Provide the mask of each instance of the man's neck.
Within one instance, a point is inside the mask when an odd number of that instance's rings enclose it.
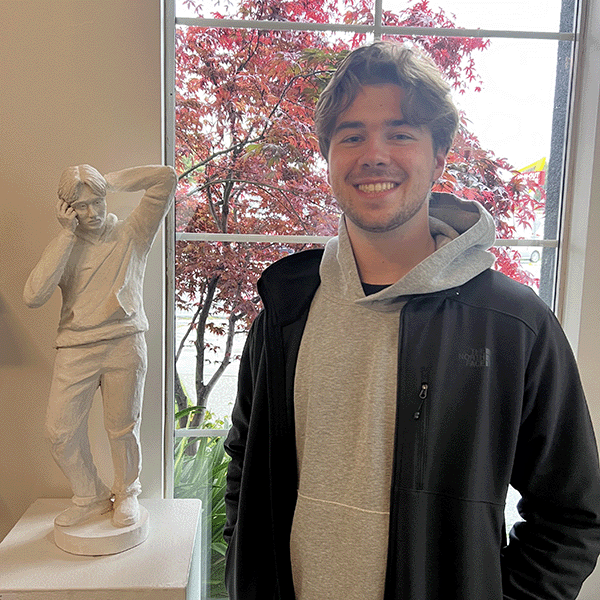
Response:
[[[411,227],[401,228],[385,233],[373,233],[360,230],[346,218],[346,224],[350,240],[362,283],[378,285],[391,285],[403,277],[417,265],[435,251],[435,241],[431,235],[428,218],[420,223],[412,223]]]

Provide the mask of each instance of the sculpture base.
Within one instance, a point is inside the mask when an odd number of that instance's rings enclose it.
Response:
[[[116,527],[111,523],[112,511],[95,517],[81,524],[67,527],[54,525],[54,540],[57,547],[71,554],[89,556],[97,556],[117,554],[141,544],[147,539],[149,531],[149,518],[148,511],[140,504],[140,518],[138,522],[128,527]]]

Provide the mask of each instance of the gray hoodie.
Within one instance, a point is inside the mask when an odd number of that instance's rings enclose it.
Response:
[[[294,399],[299,476],[298,500],[294,517],[291,540],[292,569],[297,600],[379,600],[383,597],[388,537],[390,487],[394,439],[397,378],[399,317],[408,295],[436,292],[461,285],[493,265],[494,257],[488,250],[494,242],[494,224],[491,217],[479,203],[461,201],[447,194],[433,194],[430,203],[430,228],[437,249],[396,283],[372,295],[365,297],[343,216],[340,221],[339,234],[327,244],[320,267],[321,284],[313,300],[301,344],[296,371]]]

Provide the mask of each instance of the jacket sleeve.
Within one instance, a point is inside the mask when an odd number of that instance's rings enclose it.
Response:
[[[60,281],[74,245],[75,241],[74,233],[64,230],[50,242],[44,251],[39,261],[30,274],[24,287],[23,298],[26,305],[32,308],[40,307],[49,299]]]
[[[254,366],[259,345],[258,339],[262,317],[262,312],[253,323],[244,347],[239,368],[237,397],[232,413],[232,426],[226,439],[224,446],[231,459],[228,466],[226,491],[225,495],[226,513],[226,523],[223,534],[225,541],[229,544],[237,522],[241,481],[249,426],[252,407],[252,399],[255,379],[254,374]]]
[[[502,554],[503,591],[505,600],[537,599],[564,600],[576,598],[584,580],[593,571],[600,549],[600,474],[596,444],[593,429],[574,357],[562,330],[550,310],[539,331],[531,353],[526,378],[523,411],[511,483],[523,497],[517,507],[523,520],[514,525]]]

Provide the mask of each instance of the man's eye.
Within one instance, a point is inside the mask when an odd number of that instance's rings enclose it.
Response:
[[[355,143],[360,142],[362,138],[358,135],[352,135],[346,137],[342,139],[342,143]]]

